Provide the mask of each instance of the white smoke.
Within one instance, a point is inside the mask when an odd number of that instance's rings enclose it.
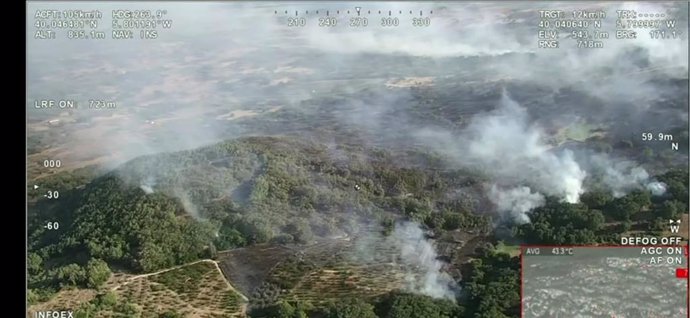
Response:
[[[191,200],[188,193],[183,190],[178,188],[173,190],[173,196],[179,199],[185,211],[195,219],[200,220],[204,220],[204,219],[199,212],[195,204]]]
[[[515,223],[520,224],[529,223],[530,219],[527,213],[533,209],[544,204],[545,200],[544,196],[542,194],[532,191],[529,187],[523,186],[507,189],[501,189],[496,185],[492,185],[488,192],[488,197],[491,202],[495,204],[498,211]]]
[[[155,192],[153,188],[156,184],[156,183],[155,179],[151,177],[148,177],[144,179],[140,185],[140,189],[141,189],[147,194],[151,194]]]
[[[410,222],[404,222],[396,225],[392,234],[388,239],[390,243],[394,244],[400,251],[400,258],[405,265],[415,268],[422,273],[420,278],[413,275],[407,275],[406,278],[408,284],[407,288],[411,292],[419,293],[436,298],[443,298],[454,300],[455,294],[452,289],[455,283],[452,277],[448,274],[442,271],[443,263],[437,259],[437,254],[431,242],[426,239],[423,231],[418,224]]]
[[[450,157],[459,165],[467,168],[484,170],[491,178],[511,181],[516,184],[528,185],[534,191],[558,197],[569,203],[576,203],[584,191],[583,183],[587,174],[576,161],[573,152],[569,150],[555,150],[546,141],[546,136],[539,127],[530,123],[527,110],[511,99],[504,91],[497,109],[487,114],[477,115],[459,136],[437,131],[424,131],[417,136]]]
[[[468,153],[475,161],[488,165],[491,172],[495,177],[511,179],[517,178],[544,193],[562,198],[569,203],[576,203],[583,192],[583,182],[586,176],[585,172],[575,160],[572,152],[566,149],[558,152],[553,150],[545,141],[545,135],[537,125],[530,125],[527,110],[510,98],[504,90],[498,108],[490,114],[478,117],[472,121],[466,133],[472,137],[469,143]]]
[[[667,185],[662,182],[654,181],[647,184],[646,187],[654,196],[659,196],[665,194],[667,189]]]
[[[595,174],[601,175],[601,181],[612,194],[616,198],[621,197],[634,190],[645,189],[649,190],[654,195],[663,195],[666,190],[666,184],[651,179],[648,172],[643,168],[631,161],[616,161],[605,155],[601,154],[597,154],[589,157],[589,163]]]
[[[517,103],[504,91],[497,108],[489,113],[475,116],[466,129],[456,136],[442,131],[426,130],[416,136],[431,145],[435,145],[437,151],[447,155],[461,167],[483,170],[489,177],[518,187],[503,189],[495,185],[487,189],[487,196],[497,207],[498,211],[518,223],[530,222],[527,212],[544,204],[544,195],[553,196],[569,203],[578,203],[581,194],[585,192],[585,181],[588,176],[595,176],[603,186],[617,198],[637,189],[647,189],[654,195],[661,195],[666,191],[666,185],[651,179],[646,170],[634,162],[614,159],[604,154],[590,154],[576,156],[571,149],[556,149],[547,142],[548,136],[536,123],[531,122],[526,109]]]
[[[152,187],[146,184],[142,184],[141,186],[140,184],[140,189],[142,189],[146,194],[150,194],[154,193],[154,191]]]

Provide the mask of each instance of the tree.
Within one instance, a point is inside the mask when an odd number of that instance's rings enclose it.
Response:
[[[74,317],[79,318],[90,318],[95,317],[98,311],[97,306],[89,302],[87,303],[83,303],[74,313]]]
[[[92,259],[87,263],[86,270],[86,283],[87,287],[92,288],[98,288],[104,284],[111,276],[111,272],[106,262],[102,260],[98,259]]]
[[[418,222],[422,222],[431,215],[431,209],[428,203],[412,198],[405,198],[403,202],[403,206],[404,206],[403,210],[406,216],[410,217],[409,218]]]
[[[598,231],[599,230],[604,226],[605,222],[605,217],[602,212],[603,211],[597,210],[589,210],[588,217],[587,215],[586,223],[585,227],[594,231]]]
[[[185,317],[181,314],[175,311],[170,310],[163,313],[158,316],[160,318],[182,318]]]
[[[148,242],[142,246],[137,254],[138,264],[137,264],[139,269],[144,272],[152,272],[158,269],[170,266],[174,263],[172,256],[165,251],[163,246],[156,244]]]
[[[86,274],[83,268],[77,264],[73,263],[68,265],[61,267],[56,270],[56,277],[61,283],[61,285],[72,286],[76,286],[80,285],[84,283]]]
[[[30,275],[38,275],[42,273],[43,271],[43,262],[42,258],[36,253],[32,252],[27,254],[27,269]]]
[[[469,297],[468,302],[468,313],[467,317],[484,317],[488,318],[509,317],[515,317],[519,316],[520,297],[519,292],[520,288],[519,259],[502,252],[494,251],[489,252],[478,259],[472,262],[470,274],[464,284]]]
[[[656,210],[656,216],[665,219],[676,219],[681,212],[684,205],[683,203],[675,200],[671,200],[669,201],[665,201],[657,206]]]
[[[606,210],[613,219],[620,221],[630,220],[631,216],[636,213],[640,211],[641,207],[639,204],[642,200],[631,193],[631,194],[618,198],[614,199],[609,205]]]
[[[458,213],[447,212],[443,214],[443,229],[448,230],[455,230],[463,226],[464,220],[463,215],[459,213]]]
[[[310,226],[307,222],[301,221],[303,222],[293,222],[285,226],[284,231],[292,236],[296,242],[301,243],[310,243],[313,239],[313,234]]]
[[[573,204],[562,202],[552,198],[548,198],[545,204],[541,207],[534,209],[530,215],[532,222],[518,226],[517,234],[529,243],[546,244],[590,244],[596,242],[596,237],[593,233],[604,225],[604,218],[602,213],[597,210],[588,210],[587,206],[583,204]]]
[[[212,243],[210,243],[206,251],[207,253],[207,258],[213,259],[217,259],[218,253],[216,246]]]
[[[378,318],[374,311],[374,307],[372,305],[365,302],[360,299],[348,299],[350,300],[345,300],[336,304],[331,304],[327,310],[325,318]]]
[[[296,310],[295,309],[291,304],[285,301],[281,301],[278,305],[278,307],[276,311],[277,318],[293,318],[295,315]]]
[[[28,289],[27,292],[27,301],[30,305],[38,303],[40,300],[40,296],[32,289]]]
[[[393,218],[386,216],[381,220],[382,231],[382,235],[387,236],[389,236],[393,231],[395,227],[395,222]]]
[[[117,305],[116,311],[125,315],[123,316],[137,318],[141,316],[141,310],[137,305],[133,303],[125,302],[126,303],[121,303]]]
[[[674,169],[670,170],[663,174],[657,177],[658,181],[663,182],[667,185],[667,191],[672,197],[674,199],[687,204],[688,202],[688,172],[687,168],[683,169]]]
[[[673,198],[674,199],[683,202],[687,203],[688,201],[688,189],[686,185],[676,180],[673,180],[667,183],[668,189],[668,193],[670,193]]]
[[[638,190],[634,190],[626,196],[629,196],[632,201],[638,206],[638,211],[643,208],[648,207],[651,203],[651,196],[649,191]]]
[[[379,317],[388,318],[415,318],[419,317],[432,318],[439,318],[460,317],[464,310],[449,300],[444,300],[434,299],[428,296],[415,294],[393,292],[381,301],[376,307],[376,313]]]
[[[658,217],[648,224],[648,231],[653,232],[660,232],[664,230],[666,228],[668,220],[663,219],[663,218]]]
[[[98,308],[107,309],[108,309],[112,308],[116,306],[118,302],[117,296],[114,292],[110,291],[106,293],[98,295],[95,299],[94,301]]]
[[[216,239],[217,249],[224,250],[245,246],[247,242],[244,236],[236,229],[228,225],[224,225],[220,230],[217,238]]]
[[[606,206],[610,202],[614,199],[609,192],[605,191],[591,191],[581,194],[580,201],[586,205],[591,209],[599,209]]]
[[[307,318],[308,316],[306,313],[307,309],[302,303],[296,302],[280,301],[277,305],[270,308],[266,314],[268,314],[268,317],[275,318]]]

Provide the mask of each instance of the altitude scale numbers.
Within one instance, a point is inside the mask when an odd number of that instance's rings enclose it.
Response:
[[[285,22],[288,27],[304,27],[312,24],[324,28],[330,28],[342,25],[355,28],[362,27],[375,27],[392,28],[406,25],[423,28],[431,26],[432,20],[433,10],[390,10],[364,9],[360,6],[353,9],[333,10],[274,10],[273,14],[279,16],[286,16]]]

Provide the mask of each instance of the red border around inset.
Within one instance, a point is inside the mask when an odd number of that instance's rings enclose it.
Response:
[[[520,317],[524,318],[523,296],[524,292],[523,267],[523,252],[525,248],[538,247],[542,248],[565,247],[590,248],[630,248],[653,247],[683,247],[685,251],[688,247],[689,242],[681,242],[686,244],[676,245],[545,245],[521,244],[519,257],[520,261]],[[690,278],[686,282],[686,311],[688,315],[688,318],[690,318]],[[684,255],[689,260],[685,263],[690,271],[690,255]]]

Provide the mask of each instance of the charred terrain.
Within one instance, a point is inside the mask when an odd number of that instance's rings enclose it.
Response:
[[[68,95],[78,100],[92,98],[76,89],[85,86],[118,102],[112,109],[42,110],[28,108],[28,310],[74,310],[77,317],[193,317],[364,318],[449,317],[496,318],[520,316],[519,244],[574,245],[618,244],[623,234],[667,235],[667,219],[688,217],[688,106],[687,37],[662,52],[648,42],[612,45],[609,51],[535,52],[527,41],[537,31],[524,18],[535,11],[521,5],[507,9],[493,4],[434,8],[439,24],[427,46],[395,46],[403,41],[414,42],[432,33],[363,31],[356,40],[334,30],[346,49],[309,30],[284,29],[272,15],[250,33],[239,22],[253,21],[265,7],[215,3],[205,12],[211,21],[234,9],[244,9],[230,35],[221,32],[213,41],[201,35],[213,30],[196,28],[143,50],[103,43],[102,54],[75,53],[80,47],[56,48],[66,69],[42,62],[36,43],[28,76],[30,100]],[[487,33],[481,39],[455,37],[457,19],[466,19],[467,30]],[[485,25],[468,12],[480,12],[496,23]],[[60,158],[60,168],[45,169],[44,160]],[[55,81],[54,71],[74,79],[70,82]],[[668,12],[687,12],[686,7],[667,6]],[[46,191],[59,191],[59,200],[46,198]],[[366,45],[369,38],[378,39],[377,45]]]

